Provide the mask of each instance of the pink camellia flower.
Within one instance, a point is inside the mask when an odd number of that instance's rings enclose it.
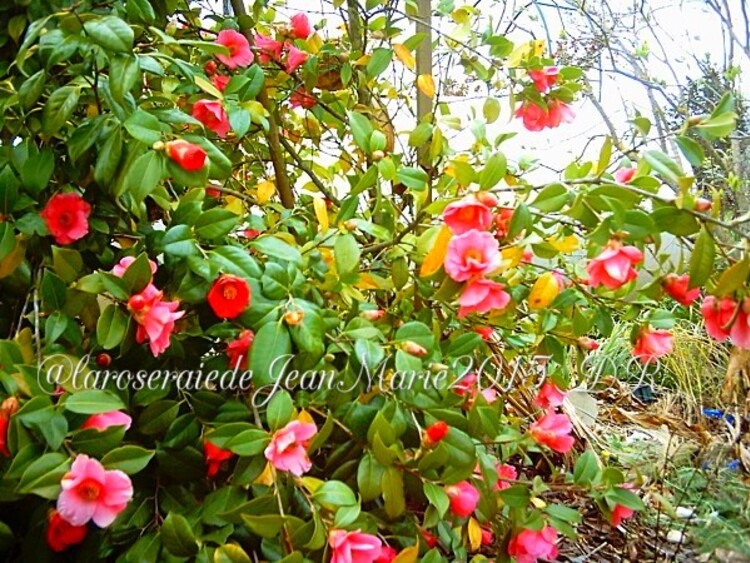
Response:
[[[533,251],[530,249],[524,249],[521,261],[523,263],[530,263],[532,260],[534,256]]]
[[[663,356],[672,352],[673,348],[673,337],[672,333],[666,330],[655,330],[648,326],[640,331],[639,336],[632,351],[632,355],[639,359],[642,363],[647,364],[653,362],[659,357]]]
[[[662,285],[667,293],[680,304],[688,306],[700,297],[700,288],[688,289],[690,281],[689,274],[678,275],[676,274],[669,274],[662,280]]]
[[[557,414],[553,412],[548,412],[531,425],[529,432],[531,436],[538,444],[545,445],[555,451],[561,453],[567,453],[573,446],[575,442],[574,437],[570,435],[572,431],[572,425],[568,417],[563,414]]]
[[[509,294],[504,291],[504,285],[498,282],[486,279],[480,278],[469,282],[465,288],[459,300],[460,307],[457,315],[461,318],[467,316],[470,312],[486,313],[491,310],[502,309],[507,306],[511,299]]]
[[[550,67],[546,67],[540,70],[531,70],[527,72],[534,84],[537,90],[541,93],[547,92],[555,83],[559,77],[559,69],[554,66]]]
[[[283,43],[262,34],[256,34],[254,38],[254,45],[259,51],[258,56],[260,63],[267,63],[271,61],[279,61],[284,47]]]
[[[503,490],[510,487],[511,485],[510,481],[515,481],[518,477],[518,473],[515,467],[509,464],[503,464],[497,463],[496,466],[498,477],[498,479],[492,489],[496,491]]]
[[[137,324],[136,341],[143,344],[147,339],[152,353],[156,358],[169,347],[171,334],[174,330],[175,322],[184,315],[184,311],[176,311],[179,306],[179,301],[163,301],[163,292],[158,290],[153,284],[148,284],[141,293],[131,296],[128,302],[128,308]]]
[[[720,342],[726,340],[730,335],[731,328],[729,324],[733,320],[735,310],[738,305],[734,299],[727,297],[719,299],[711,295],[707,295],[704,299],[701,306],[701,312],[703,316],[707,333]]]
[[[627,184],[632,180],[636,173],[636,168],[630,167],[622,168],[615,171],[613,175],[616,181],[621,184]]]
[[[602,285],[611,290],[616,289],[637,278],[637,273],[633,266],[643,261],[643,254],[639,249],[633,246],[623,246],[620,241],[613,240],[609,242],[600,255],[589,262],[586,267],[589,277],[588,284],[594,287]]]
[[[204,100],[197,101],[193,106],[192,116],[221,137],[226,136],[230,129],[230,125],[228,117],[220,101]]]
[[[746,349],[750,349],[750,297],[746,297],[740,305],[736,319],[730,330],[730,336],[734,344],[738,347]]]
[[[332,550],[331,563],[374,563],[377,558],[380,557],[382,549],[382,541],[374,535],[363,533],[358,530],[354,531],[348,531],[340,529],[332,529],[329,534],[328,543]]]
[[[567,394],[561,390],[551,381],[545,381],[533,402],[535,406],[547,410],[562,405]]]
[[[284,427],[273,434],[271,442],[264,452],[266,459],[270,461],[276,469],[288,472],[296,476],[300,476],[310,470],[312,463],[309,458],[307,452],[308,441],[316,434],[317,428],[315,424],[293,420]]]
[[[466,375],[453,385],[453,390],[457,395],[462,397],[468,395],[473,400],[479,392],[479,378],[476,373],[472,373]],[[491,388],[486,388],[481,390],[483,396],[487,403],[493,403],[497,398],[497,392]]]
[[[132,422],[132,418],[126,413],[119,411],[111,411],[109,412],[101,413],[90,416],[81,427],[82,429],[95,428],[101,431],[105,430],[111,426],[124,426],[126,431],[130,429]]]
[[[216,43],[225,46],[229,51],[229,55],[217,54],[217,58],[226,66],[232,70],[238,67],[247,67],[253,62],[254,56],[252,52],[248,41],[245,36],[238,32],[233,30],[223,30],[219,32]]]
[[[527,130],[536,132],[541,131],[547,126],[548,113],[545,109],[532,102],[525,102],[520,105],[515,112],[515,116],[521,118],[524,126]]]
[[[445,487],[445,491],[450,499],[450,508],[452,513],[462,518],[470,516],[475,510],[479,500],[480,494],[476,487],[467,481],[461,481],[459,483]]]
[[[481,545],[491,545],[494,541],[494,533],[491,529],[487,527],[483,527],[481,530]]]
[[[228,357],[230,367],[234,368],[238,367],[243,370],[247,369],[248,365],[248,361],[249,351],[255,336],[253,330],[244,330],[240,333],[239,337],[228,344],[226,349],[226,353]]]
[[[91,212],[91,206],[78,193],[59,193],[50,198],[40,215],[44,221],[49,232],[59,245],[68,245],[82,238],[88,234],[89,230],[88,218]]]
[[[611,511],[610,520],[611,525],[615,527],[619,526],[623,520],[630,518],[635,514],[636,510],[624,506],[617,503]],[[636,487],[628,482],[621,485],[622,488],[631,491],[635,491]]]
[[[360,313],[360,316],[365,319],[372,322],[378,321],[384,317],[386,313],[384,309],[368,309],[370,310],[365,310]]]
[[[317,99],[312,95],[301,85],[289,98],[290,104],[292,108],[301,107],[305,109],[310,109],[317,105]]]
[[[444,267],[447,274],[456,281],[466,281],[473,277],[489,274],[501,266],[501,257],[496,239],[488,232],[481,232],[477,230],[471,230],[461,235],[455,236],[449,241]]]
[[[112,274],[118,277],[123,277],[128,268],[136,261],[136,257],[130,256],[126,256],[121,259],[112,269]],[[157,270],[157,264],[153,261],[149,259],[149,264],[152,274],[155,274]]]
[[[225,75],[217,74],[213,76],[212,75],[211,80],[213,84],[219,91],[224,92],[230,80],[230,77]]]
[[[565,103],[559,100],[554,100],[549,103],[546,124],[547,128],[556,128],[562,123],[572,123],[575,117],[575,112]]]
[[[76,457],[69,472],[64,475],[61,482],[62,490],[57,501],[57,510],[62,518],[73,526],[81,526],[92,520],[98,526],[103,528],[109,526],[126,507],[133,495],[133,488],[130,478],[121,470],[105,470],[99,461],[81,454]]]
[[[293,45],[288,44],[287,62],[285,68],[286,73],[291,75],[303,64],[305,63],[308,57],[308,54],[302,51]]]
[[[558,550],[556,546],[557,536],[557,531],[548,525],[537,531],[529,529],[524,529],[518,534],[512,537],[508,545],[508,554],[516,559],[516,563],[535,563],[541,558],[551,561],[555,560],[558,555]]]
[[[298,13],[290,18],[291,30],[293,37],[300,39],[307,39],[312,33],[312,27],[306,14],[302,13]]]
[[[381,549],[380,555],[372,563],[390,563],[398,556],[398,552],[392,546],[383,545]]]
[[[493,215],[489,208],[484,204],[474,200],[464,200],[449,204],[443,212],[442,218],[450,229],[454,235],[461,235],[471,230],[475,230],[482,231],[487,229],[491,226],[493,219]]]

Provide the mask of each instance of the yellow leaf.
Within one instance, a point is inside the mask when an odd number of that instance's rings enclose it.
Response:
[[[17,236],[15,245],[11,251],[0,262],[0,278],[4,278],[12,274],[24,261],[26,248],[26,242]]]
[[[320,50],[324,44],[324,42],[320,35],[316,32],[310,37],[306,40],[308,51],[313,54],[317,54]]]
[[[367,54],[362,56],[352,63],[353,65],[358,66],[363,66],[367,64],[371,56]]]
[[[256,198],[259,204],[263,205],[273,196],[276,191],[276,187],[274,183],[267,181],[260,182],[257,186],[257,193]]]
[[[532,497],[530,500],[531,503],[539,509],[543,509],[547,506],[546,502],[541,499],[537,497]]]
[[[561,239],[557,236],[551,237],[547,240],[555,249],[562,253],[570,253],[576,251],[580,246],[580,242],[575,235],[570,235]]]
[[[233,196],[226,196],[225,200],[227,203],[224,208],[235,214],[242,216],[245,212],[243,203],[241,199],[237,197]]]
[[[508,247],[501,250],[501,256],[502,260],[501,264],[500,271],[504,271],[518,265],[522,260],[524,252],[523,248],[515,246]]]
[[[301,422],[308,423],[314,423],[314,419],[313,418],[309,413],[309,412],[304,409],[302,409],[297,416],[297,420]]]
[[[258,484],[267,486],[271,486],[274,482],[275,475],[274,474],[274,469],[271,463],[267,463],[263,472],[254,480],[254,484]]]
[[[430,98],[433,98],[435,94],[435,83],[432,75],[428,74],[421,74],[417,79],[417,85],[420,91],[426,96]]]
[[[392,560],[392,563],[415,563],[418,559],[419,552],[419,548],[418,544],[404,549]]]
[[[560,292],[560,287],[556,278],[552,272],[546,272],[540,276],[533,286],[528,298],[529,308],[533,310],[545,308],[551,304]]]
[[[408,48],[404,45],[399,43],[400,44],[394,44],[393,48],[397,58],[409,69],[414,70],[416,63],[414,57]]]
[[[433,247],[426,256],[420,268],[420,277],[428,277],[438,271],[443,264],[447,253],[448,245],[452,237],[452,233],[448,227],[444,225],[439,231],[434,243]]]
[[[320,226],[320,232],[326,232],[329,228],[329,220],[327,208],[324,199],[317,197],[313,197],[313,203],[314,211],[317,219]]]
[[[546,47],[546,43],[544,39],[539,39],[527,42],[519,46],[509,55],[507,63],[510,68],[517,67],[524,61],[535,56],[541,56],[544,52]]]
[[[376,281],[372,275],[367,273],[363,273],[359,275],[359,281],[353,285],[359,289],[370,290],[374,290],[381,289],[381,287]]]
[[[471,517],[468,522],[467,529],[470,547],[471,551],[477,551],[481,547],[482,537],[482,531],[481,527],[479,523],[475,518]]]
[[[300,480],[303,486],[312,494],[314,494],[318,488],[324,484],[324,481],[313,477],[302,477]]]
[[[223,99],[223,95],[221,91],[212,83],[209,80],[197,74],[194,76],[194,80],[197,86],[212,96],[220,100]]]

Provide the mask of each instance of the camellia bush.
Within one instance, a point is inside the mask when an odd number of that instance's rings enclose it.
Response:
[[[234,3],[234,16],[218,16],[173,0],[45,1],[11,0],[0,6],[0,549],[9,560],[223,561],[366,562],[554,560],[566,542],[574,542],[585,509],[613,527],[643,508],[640,477],[604,465],[580,431],[564,393],[581,376],[587,354],[611,333],[614,317],[632,322],[633,359],[647,366],[671,351],[674,307],[699,307],[712,337],[750,348],[749,262],[736,223],[724,221],[718,204],[697,197],[689,167],[701,164],[705,141],[729,135],[734,125],[733,101],[727,96],[711,115],[692,116],[673,137],[681,162],[657,150],[634,150],[605,141],[594,161],[573,161],[553,183],[532,183],[533,160],[509,161],[502,150],[515,141],[509,132],[488,138],[486,126],[505,113],[531,131],[560,127],[573,120],[582,69],[555,66],[540,41],[517,45],[483,25],[479,11],[445,2],[425,17],[413,2],[334,2],[346,19],[316,21],[265,6]],[[486,83],[490,93],[470,122],[441,100],[440,77],[417,61],[428,47],[449,55],[466,79]],[[472,146],[457,150],[450,136],[468,127]],[[682,249],[677,257],[661,248],[666,236]],[[413,27],[433,17],[433,38]],[[428,112],[408,112],[416,97],[430,105]],[[641,117],[635,123],[646,136],[649,122]]]

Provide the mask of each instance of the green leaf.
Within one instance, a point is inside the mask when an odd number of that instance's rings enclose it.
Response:
[[[326,509],[333,511],[342,506],[352,506],[357,504],[357,500],[356,496],[349,486],[340,481],[334,480],[330,480],[322,484],[313,494],[313,499]]]
[[[270,430],[274,431],[286,425],[291,420],[294,410],[294,404],[292,398],[286,390],[280,390],[275,393],[269,402],[266,415],[268,424]]]
[[[696,167],[700,167],[705,157],[703,149],[696,141],[686,136],[676,136],[675,141],[683,154],[692,166]]]
[[[107,186],[112,180],[120,162],[123,148],[122,129],[117,126],[108,136],[99,149],[96,164],[94,170],[94,178],[97,183],[102,186]]]
[[[149,259],[147,253],[142,253],[129,265],[121,279],[126,290],[130,294],[140,293],[149,283],[152,279],[153,275]]]
[[[81,414],[97,414],[124,409],[125,406],[120,398],[107,391],[99,390],[84,390],[71,394],[65,402],[65,409],[71,412]]]
[[[568,201],[568,189],[562,184],[558,183],[554,183],[543,188],[534,201],[530,205],[544,212],[556,212],[562,209]]]
[[[598,174],[603,174],[608,166],[611,159],[612,151],[613,146],[611,137],[607,136],[602,146],[598,160],[597,166],[597,170]]]
[[[59,453],[47,453],[30,464],[25,470],[16,488],[16,492],[23,494],[35,494],[47,499],[54,500],[59,495],[60,487],[60,482],[64,474],[69,470],[70,462],[70,458],[66,455]]]
[[[337,237],[334,246],[334,254],[336,266],[339,275],[354,271],[359,267],[361,254],[359,246],[353,235],[349,234],[342,234]]]
[[[110,304],[105,309],[100,316],[97,322],[97,338],[100,344],[106,351],[114,348],[121,344],[127,333],[130,323],[130,317],[115,304]]]
[[[386,70],[392,61],[393,53],[393,49],[383,48],[375,48],[373,51],[366,67],[366,72],[369,78],[374,78]]]
[[[428,142],[432,135],[433,129],[433,125],[429,123],[421,123],[410,133],[408,141],[409,146],[415,147],[419,147]]]
[[[154,151],[148,151],[136,159],[129,169],[125,181],[126,191],[131,193],[136,202],[142,202],[156,187],[162,179],[164,168],[164,160],[161,154]]]
[[[149,146],[160,140],[162,135],[160,123],[156,117],[141,109],[136,109],[124,123],[124,127],[133,138]]]
[[[713,272],[715,255],[715,246],[712,238],[708,230],[704,227],[696,239],[692,252],[689,266],[690,288],[699,287],[705,284]]]
[[[450,499],[442,487],[426,481],[423,486],[423,488],[425,495],[433,506],[437,509],[440,518],[443,518],[448,510],[450,505]]]
[[[280,238],[273,236],[263,236],[252,242],[251,245],[262,253],[272,257],[297,264],[302,264],[302,257],[299,249],[291,245]]]
[[[613,504],[618,504],[634,510],[644,510],[645,508],[643,501],[633,492],[622,487],[616,487],[606,492],[604,497]]]
[[[66,284],[56,275],[49,270],[45,270],[42,280],[41,287],[42,300],[46,310],[50,311],[59,310],[64,306],[66,299]]]
[[[33,192],[37,193],[44,189],[49,183],[54,171],[55,161],[54,153],[49,149],[45,148],[37,154],[26,159],[21,170],[21,178],[23,185]]]
[[[285,361],[285,356],[291,353],[291,339],[286,326],[273,322],[263,325],[257,332],[251,349],[250,366],[258,386],[273,384],[280,378]]]
[[[718,281],[715,289],[713,293],[720,297],[728,295],[742,288],[750,275],[750,259],[746,258],[739,261],[723,272]]]
[[[704,136],[711,140],[718,139],[726,136],[736,129],[737,114],[733,112],[725,112],[700,123],[694,127]]]
[[[494,123],[498,118],[500,114],[501,109],[501,105],[499,101],[495,98],[487,98],[483,106],[483,114],[485,121],[489,124]]]
[[[63,248],[52,246],[53,267],[57,275],[66,283],[71,283],[77,279],[83,267],[83,261],[79,252],[73,249]],[[2,249],[4,243],[0,241],[0,260],[3,256]],[[2,230],[2,226],[8,223],[4,223],[0,225],[0,233]],[[1,235],[0,239],[4,239]]]
[[[253,533],[261,537],[269,539],[277,537],[280,533],[283,526],[286,520],[286,516],[272,514],[264,515],[247,515],[243,514],[242,519],[246,527]]]
[[[80,93],[80,88],[75,86],[65,86],[54,91],[50,96],[45,104],[42,114],[42,129],[45,135],[51,136],[57,133],[71,116],[78,104]]]
[[[138,430],[145,435],[156,435],[166,431],[178,415],[180,406],[178,402],[171,400],[162,400],[151,404],[142,412],[138,420]]]
[[[405,512],[406,508],[403,477],[401,472],[396,466],[389,466],[384,471],[381,480],[381,485],[385,511],[387,516],[392,519],[399,517]]]
[[[196,234],[201,237],[209,240],[216,239],[223,237],[233,230],[237,225],[239,221],[239,217],[234,213],[226,209],[218,208],[214,208],[202,213],[196,221],[194,226]]]
[[[363,151],[369,153],[369,140],[374,129],[368,118],[361,114],[348,110],[347,115],[355,142]]]
[[[381,486],[382,476],[385,468],[374,458],[372,454],[367,453],[362,459],[358,467],[357,476],[357,482],[358,490],[363,502],[369,502],[379,497],[382,491]]]
[[[502,152],[497,152],[492,155],[489,158],[479,177],[479,183],[480,189],[485,190],[489,189],[495,186],[504,178],[507,168],[507,161],[505,156]]]
[[[112,52],[131,53],[133,49],[134,33],[130,26],[123,20],[114,16],[104,16],[104,17],[88,21],[84,23],[84,30],[87,36],[96,44]]]
[[[250,256],[246,249],[233,246],[221,246],[209,252],[209,259],[213,262],[217,264],[220,271],[244,277],[252,278],[256,279],[261,277],[263,273],[255,259]]]
[[[168,229],[160,242],[161,249],[166,254],[174,256],[188,256],[194,253],[196,249],[192,236],[190,228],[186,225],[177,225]]]
[[[138,82],[140,77],[140,67],[137,56],[129,55],[114,56],[110,59],[109,84],[111,94],[115,101],[122,104],[126,93],[130,91]]]
[[[414,167],[404,167],[397,170],[397,180],[409,188],[419,191],[425,190],[429,181],[429,177],[423,169]]]
[[[511,240],[525,229],[529,229],[532,224],[532,216],[527,206],[523,203],[519,203],[512,215],[508,228],[508,232],[506,236],[509,240]]]
[[[113,470],[120,470],[130,475],[136,474],[145,468],[153,457],[155,452],[139,446],[131,445],[126,445],[109,452],[102,458],[101,463],[106,469]]]
[[[199,549],[199,545],[192,528],[187,519],[183,516],[171,511],[164,521],[160,530],[162,542],[164,546],[171,554],[181,557],[190,557],[196,555]]]
[[[651,167],[658,174],[665,180],[675,185],[679,184],[679,179],[685,176],[684,172],[678,164],[673,161],[670,157],[659,151],[653,150],[643,152],[643,158]]]
[[[588,449],[579,457],[575,464],[573,477],[576,484],[585,486],[591,484],[596,478],[599,473],[599,463],[596,455],[592,450]]]
[[[29,110],[38,100],[43,92],[47,77],[46,72],[43,68],[25,80],[18,90],[18,96],[24,110]]]

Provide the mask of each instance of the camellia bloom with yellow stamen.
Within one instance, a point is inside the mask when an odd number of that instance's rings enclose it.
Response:
[[[216,315],[221,318],[228,319],[232,319],[238,316],[249,306],[251,299],[251,290],[246,280],[237,276],[230,274],[224,274],[217,279],[209,291],[207,298],[209,304]]]

